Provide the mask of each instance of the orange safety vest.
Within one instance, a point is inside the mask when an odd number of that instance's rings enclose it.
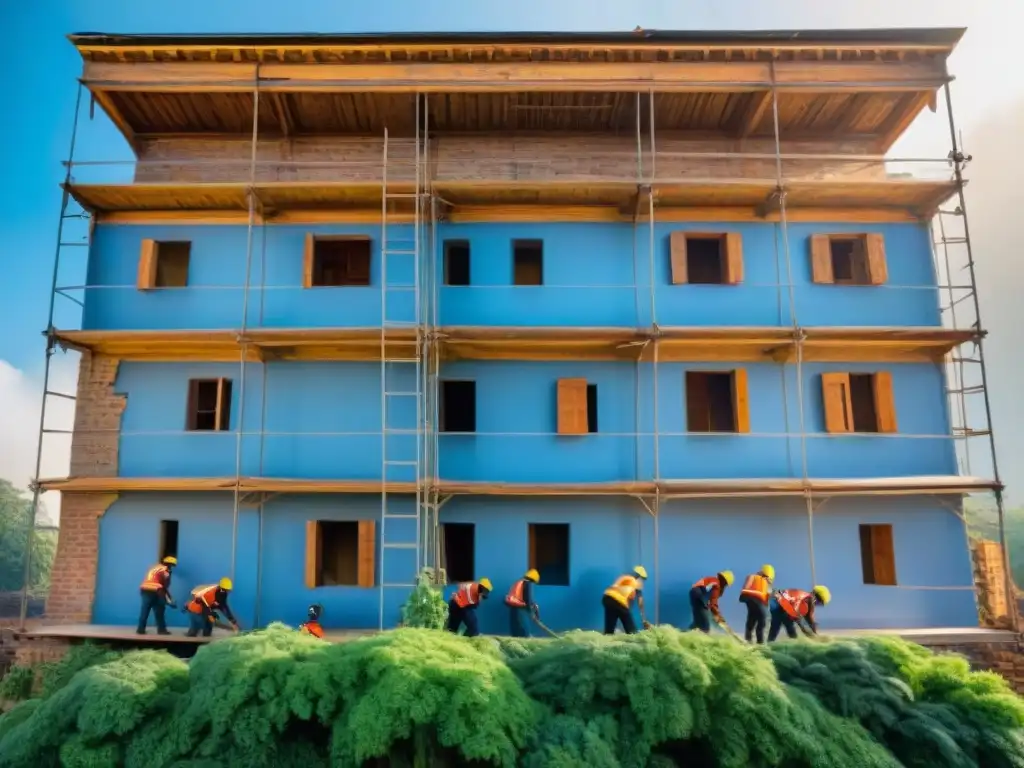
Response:
[[[513,584],[505,599],[505,603],[510,607],[519,608],[523,608],[527,607],[524,598],[524,579],[520,579]]]
[[[807,616],[810,610],[810,603],[814,596],[808,592],[797,590],[784,590],[779,593],[778,602],[783,611],[792,619],[799,619]]]
[[[191,592],[192,598],[188,605],[188,610],[198,614],[202,613],[204,604],[207,608],[212,609],[217,606],[216,595],[218,588],[217,584],[209,586],[198,587]]]
[[[706,603],[713,611],[717,611],[717,602],[722,590],[720,581],[717,576],[710,576],[699,580],[692,585],[692,589],[699,589],[707,593],[707,599]]]
[[[610,597],[624,606],[628,608],[640,589],[640,583],[638,579],[631,575],[625,575],[619,577],[612,586],[605,591],[604,595]]]
[[[459,608],[464,608],[476,606],[480,600],[479,596],[480,588],[478,583],[462,583],[458,588],[453,597],[456,603]]]
[[[166,565],[161,564],[153,567],[148,571],[141,585],[141,590],[152,591],[157,591],[165,589],[165,581],[160,579],[161,576],[169,576],[170,572]]]
[[[761,573],[759,572],[748,576],[741,590],[741,597],[749,597],[765,604],[769,603],[770,589],[768,579]]]
[[[308,634],[321,639],[325,636],[322,628],[318,622],[310,621],[300,625],[300,632]]]

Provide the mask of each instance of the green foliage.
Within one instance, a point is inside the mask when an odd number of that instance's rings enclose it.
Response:
[[[0,682],[0,700],[20,702],[31,697],[35,679],[35,671],[32,667],[15,665],[11,667]]]
[[[964,512],[971,537],[1000,542],[997,507],[990,499],[967,498],[964,504]],[[1008,552],[1015,583],[1019,586],[1024,584],[1024,508],[1017,507],[1004,509],[1004,526]]]
[[[433,586],[430,570],[424,570],[417,579],[417,584],[402,607],[401,612],[403,626],[438,630],[445,629],[448,617],[448,607],[442,591]]]
[[[105,646],[86,642],[72,647],[59,661],[39,665],[41,676],[41,688],[43,697],[48,697],[68,685],[77,673],[87,668],[107,663],[120,657],[123,653],[111,650]]]
[[[13,592],[22,590],[24,579],[24,559],[28,534],[32,528],[32,560],[29,587],[30,594],[44,594],[48,591],[51,568],[56,549],[56,532],[52,530],[39,530],[32,525],[32,500],[7,481],[0,479],[0,592]],[[36,524],[45,522],[45,512],[41,509]]]
[[[633,636],[573,632],[557,639],[468,639],[439,631],[409,628],[333,645],[274,624],[269,629],[211,643],[188,664],[159,651],[134,652],[86,667],[43,697],[24,702],[0,718],[0,764],[8,768],[105,767],[148,768],[316,768],[320,766],[524,766],[528,768],[666,768],[673,766],[777,768],[1024,768],[1024,704],[997,676],[970,672],[965,662],[895,640],[820,642],[794,641],[756,649],[728,639],[659,628]],[[80,653],[79,664],[104,658],[94,650]]]

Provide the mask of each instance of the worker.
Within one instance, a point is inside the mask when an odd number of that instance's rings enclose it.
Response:
[[[539,608],[534,599],[533,588],[539,581],[539,572],[535,569],[529,569],[522,578],[513,584],[505,599],[510,612],[510,632],[513,637],[529,637],[530,633],[527,620],[527,612],[533,620],[539,620]]]
[[[457,634],[461,625],[465,624],[466,630],[464,634],[468,637],[474,637],[479,635],[478,619],[476,612],[481,600],[487,599],[492,589],[492,582],[487,578],[483,578],[476,582],[469,582],[460,584],[448,603],[449,613],[447,629],[452,632]]]
[[[636,565],[631,574],[620,576],[603,594],[602,603],[604,610],[604,634],[610,635],[615,633],[617,624],[621,623],[625,634],[635,634],[637,630],[631,610],[631,603],[636,600],[644,629],[651,627],[645,616],[642,588],[643,583],[648,576],[644,566]]]
[[[739,600],[747,607],[747,617],[745,627],[745,638],[748,643],[752,642],[756,633],[756,642],[762,645],[765,641],[765,631],[769,616],[769,604],[771,596],[771,586],[775,578],[775,570],[773,566],[765,563],[757,573],[752,574],[747,577],[742,587]]]
[[[817,635],[817,623],[815,619],[815,607],[827,605],[831,599],[830,590],[824,586],[815,586],[810,593],[799,590],[782,590],[774,593],[771,610],[771,623],[768,638],[769,643],[775,641],[781,628],[785,627],[788,637],[797,638],[797,626],[807,636]]]
[[[165,622],[165,610],[168,605],[174,606],[173,598],[170,592],[170,585],[173,568],[178,564],[175,556],[165,556],[159,564],[154,566],[148,570],[140,586],[141,604],[140,615],[136,634],[145,635],[149,616],[151,610],[156,622],[158,635],[170,635]]]
[[[223,612],[228,619],[234,631],[238,632],[239,626],[228,605],[228,597],[233,587],[232,581],[228,578],[222,578],[218,584],[198,587],[192,590],[191,597],[186,609],[190,615],[190,627],[185,636],[194,637],[201,633],[203,637],[209,637],[212,633],[213,625],[219,621],[219,612]]]
[[[727,587],[733,583],[734,577],[732,571],[725,570],[715,575],[703,578],[694,583],[689,593],[693,619],[689,629],[696,629],[706,633],[710,633],[710,627],[712,616],[717,624],[724,625],[724,620],[719,610],[718,602]]]
[[[314,604],[309,606],[307,613],[307,621],[303,623],[299,626],[300,633],[311,635],[318,638],[323,639],[324,633],[319,621],[323,611],[322,605],[318,604]]]

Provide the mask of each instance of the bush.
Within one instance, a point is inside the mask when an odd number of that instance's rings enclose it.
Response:
[[[278,626],[204,646],[189,665],[161,652],[135,652],[82,670],[60,689],[20,705],[0,718],[0,764],[8,768],[62,766],[174,768],[328,766],[504,766],[598,768],[661,766],[828,768],[1024,766],[1024,704],[999,677],[969,671],[963,659],[938,656],[902,641],[785,642],[762,650],[721,638],[660,628],[629,637],[574,632],[554,640],[469,639],[434,630],[403,629],[341,644],[326,643]]]

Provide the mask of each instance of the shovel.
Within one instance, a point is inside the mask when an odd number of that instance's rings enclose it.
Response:
[[[535,624],[544,632],[551,637],[557,637],[560,635],[557,634],[548,627],[536,616],[532,617]]]

